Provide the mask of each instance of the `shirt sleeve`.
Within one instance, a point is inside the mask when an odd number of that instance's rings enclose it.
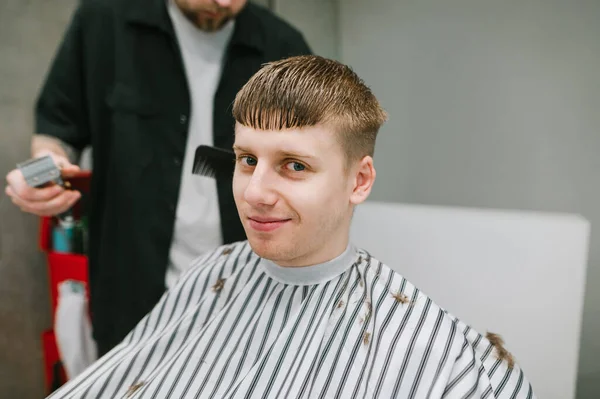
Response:
[[[84,71],[84,56],[82,38],[82,6],[79,6],[74,13],[53,59],[36,102],[34,113],[36,133],[54,137],[80,151],[90,144],[90,136],[87,119]]]
[[[512,356],[503,348],[477,333],[477,339],[471,340],[466,335],[461,353],[455,360],[442,397],[450,399],[459,398],[504,399],[536,399],[531,385],[525,376],[522,369],[513,361]]]

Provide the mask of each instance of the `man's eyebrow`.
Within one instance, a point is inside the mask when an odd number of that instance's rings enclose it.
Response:
[[[246,152],[250,152],[249,150],[245,148],[238,145],[235,145],[234,143],[233,148],[234,151]]]
[[[280,150],[282,151],[277,151],[282,155],[287,157],[298,158],[303,158],[314,159],[317,157],[316,156],[304,153],[299,153],[299,152]]]
[[[316,159],[317,157],[313,155],[305,153],[296,152],[291,150],[281,150],[277,151],[277,153],[282,156],[288,157],[297,158]],[[248,148],[238,145],[233,144],[233,151],[252,153],[252,151]]]

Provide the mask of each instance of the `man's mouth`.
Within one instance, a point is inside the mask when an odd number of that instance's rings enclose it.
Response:
[[[211,18],[216,18],[225,15],[225,12],[223,11],[209,10],[202,10],[198,13],[204,17]]]
[[[275,230],[292,220],[288,218],[278,218],[258,216],[248,217],[249,224],[251,228],[257,231],[264,232],[270,232]]]

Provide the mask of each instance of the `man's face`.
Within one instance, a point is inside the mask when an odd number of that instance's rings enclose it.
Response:
[[[366,157],[348,166],[342,148],[332,131],[323,127],[312,127],[279,131],[261,131],[237,124],[234,148],[237,159],[233,182],[233,192],[237,208],[251,246],[258,255],[271,260],[282,266],[307,266],[330,260],[341,253],[347,245],[353,206],[365,200],[370,192],[375,175],[371,157]]]
[[[239,13],[248,0],[174,0],[178,6],[190,21],[200,29],[210,32],[217,31],[229,20]]]

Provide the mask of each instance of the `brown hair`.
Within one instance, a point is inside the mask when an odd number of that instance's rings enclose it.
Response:
[[[373,156],[377,133],[388,117],[371,91],[350,67],[336,61],[313,55],[291,57],[264,65],[244,86],[237,94],[233,107],[233,116],[238,123],[255,129],[266,130],[279,130],[324,125],[334,129],[349,160],[357,160],[367,155]]]

